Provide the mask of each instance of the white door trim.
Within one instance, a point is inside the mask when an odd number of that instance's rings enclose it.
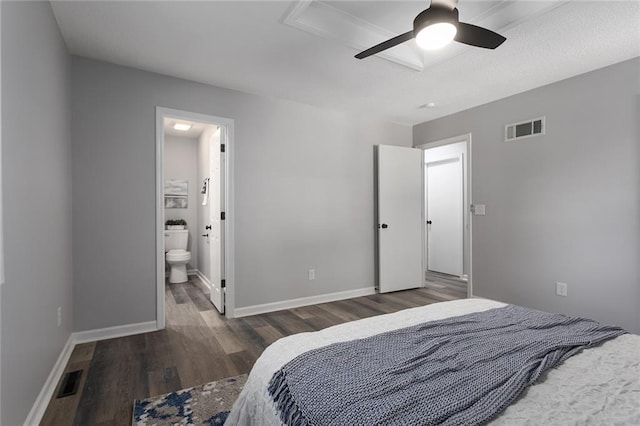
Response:
[[[224,176],[226,184],[224,198],[225,213],[224,230],[224,264],[226,291],[226,316],[230,318],[234,317],[235,298],[234,235],[234,191],[233,168],[234,138],[234,120],[227,118],[157,106],[156,111],[156,306],[156,325],[158,330],[165,328],[165,307],[164,240],[164,208],[163,191],[164,173],[163,169],[164,159],[164,118],[167,117],[209,123],[227,128],[227,144],[225,148],[225,161]]]
[[[467,150],[466,172],[467,178],[467,192],[468,198],[467,203],[464,207],[464,213],[467,217],[469,241],[469,259],[467,283],[467,297],[473,297],[473,215],[470,214],[470,207],[473,203],[472,190],[473,186],[472,159],[472,134],[469,133],[461,135],[429,142],[419,145],[414,147],[424,150],[428,149],[460,142],[466,142]],[[426,257],[426,249],[424,254]]]
[[[0,330],[2,329],[1,324],[1,301],[2,289],[4,282],[4,262],[3,239],[3,223],[2,214],[3,210],[2,197],[2,159],[1,155],[2,149],[2,104],[1,83],[0,85]],[[0,420],[1,418],[2,408],[1,385],[0,388]],[[1,364],[1,346],[2,335],[0,332],[0,366]],[[2,81],[1,76],[1,71],[2,67],[0,65],[0,82]],[[1,371],[0,374],[0,383],[2,383],[1,378]],[[0,36],[0,46],[1,44],[1,34]],[[0,23],[1,21],[1,12],[0,14]]]

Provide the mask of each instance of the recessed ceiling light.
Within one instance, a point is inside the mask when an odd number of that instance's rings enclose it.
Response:
[[[189,124],[185,123],[176,123],[173,125],[173,129],[181,131],[187,131],[193,127]]]
[[[428,102],[430,103],[423,104],[418,107],[420,109],[433,108],[437,105],[433,102]]]

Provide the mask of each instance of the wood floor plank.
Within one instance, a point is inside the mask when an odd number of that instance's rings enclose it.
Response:
[[[459,299],[459,297],[458,297],[444,293],[440,291],[430,289],[429,294],[429,298],[434,299],[436,299],[440,301],[446,301]],[[421,295],[417,293],[416,297],[421,297]]]
[[[416,291],[414,290],[409,297],[403,292],[398,292],[385,294],[389,299],[409,308],[410,307],[416,307],[425,305],[420,301],[416,301]]]
[[[184,286],[185,291],[195,306],[199,311],[209,311],[215,309],[215,308],[209,298],[205,296],[203,292],[195,285]]]
[[[174,298],[177,305],[179,305],[187,303],[192,300],[188,296],[185,290],[183,285],[177,284],[169,284],[168,286]]]
[[[42,424],[46,426],[85,425],[130,425],[133,401],[205,383],[214,380],[249,372],[264,349],[279,338],[301,332],[319,330],[333,325],[408,308],[466,296],[466,283],[454,281],[449,277],[433,276],[425,288],[381,294],[263,314],[244,318],[227,319],[212,308],[207,296],[202,293],[194,276],[186,283],[167,285],[165,289],[166,303],[166,329],[154,332],[79,345],[74,350],[66,369],[85,368],[78,394],[70,399],[58,400],[52,399],[44,415]]]
[[[240,351],[242,352],[237,352],[229,355],[232,361],[233,361],[237,368],[240,373],[238,374],[245,374],[249,373],[255,362],[257,358],[250,353],[246,351]]]
[[[304,320],[307,319],[314,317],[314,314],[309,311],[310,310],[305,307],[301,307],[299,308],[295,308],[290,310],[290,312],[299,317],[299,318]]]
[[[88,373],[85,385],[74,423],[78,425],[95,424],[113,421],[114,410],[120,405],[127,402],[119,399],[120,393],[118,387],[118,377],[122,372],[118,361],[122,348],[122,339],[109,339],[97,343],[95,352]]]
[[[295,334],[297,333],[314,331],[314,329],[299,319],[298,317],[288,310],[271,313],[267,318],[267,322],[282,333],[286,335]]]
[[[176,390],[186,388],[182,385],[176,366],[168,367],[157,370],[152,370],[148,372],[149,392],[150,395],[159,395],[171,392]]]
[[[90,361],[93,357],[94,352],[95,350],[96,342],[90,342],[88,343],[80,344],[76,345],[74,349],[70,358],[69,362],[73,363],[77,362]]]
[[[311,317],[304,320],[305,323],[312,327],[314,331],[318,331],[336,324],[334,322],[326,318],[318,316],[313,316],[315,317]]]
[[[145,333],[147,352],[150,356],[147,357],[147,367],[149,371],[162,370],[174,366],[175,362],[172,350],[174,340],[171,335],[174,331],[170,329],[166,329],[149,333]]]
[[[243,317],[243,320],[250,326],[255,328],[256,327],[260,327],[268,325],[268,324],[265,320],[265,316],[263,315],[257,315],[253,316]]]
[[[226,324],[223,317],[215,310],[204,311],[200,311],[200,315],[207,326],[211,328],[217,328],[226,326]]]
[[[325,305],[314,305],[310,308],[313,308],[312,313],[313,311],[316,317],[321,317],[327,319],[332,325],[341,324],[350,320],[336,315],[334,313],[327,309]],[[347,317],[349,316],[345,315]],[[331,304],[326,304],[329,305]]]
[[[226,354],[231,354],[244,351],[245,349],[244,345],[236,337],[232,330],[229,327],[225,326],[216,329],[214,333],[214,337],[223,349]]]
[[[336,302],[331,302],[333,303],[328,303],[317,305],[317,307],[331,315],[333,315],[338,318],[343,322],[348,321],[353,321],[361,318],[356,314],[345,309],[339,306],[338,306]]]
[[[346,308],[347,309],[351,310],[355,313],[361,318],[365,318],[377,315],[384,313],[381,309],[371,307],[361,302],[360,297],[355,299],[351,299],[347,301],[340,301],[335,303]]]
[[[262,337],[264,341],[267,345],[272,343],[284,336],[282,333],[277,330],[272,326],[267,324],[267,325],[255,328],[255,331]]]
[[[233,330],[236,335],[236,337],[242,340],[245,346],[245,350],[253,355],[257,358],[268,345],[267,341],[260,336],[244,319],[232,319],[227,321],[227,325]]]
[[[369,297],[364,297],[360,298],[358,302],[363,305],[365,305],[373,310],[378,314],[382,314],[391,313],[399,310],[391,304],[381,303],[372,299]],[[398,303],[394,306],[400,306]]]

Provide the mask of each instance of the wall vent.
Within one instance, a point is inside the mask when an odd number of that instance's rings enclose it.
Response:
[[[545,134],[545,117],[536,118],[521,122],[509,124],[505,126],[505,142],[509,142]]]

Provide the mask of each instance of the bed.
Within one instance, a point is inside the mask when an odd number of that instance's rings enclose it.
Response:
[[[546,373],[523,393],[498,416],[491,420],[491,425],[522,425],[531,424],[564,425],[579,424],[640,425],[640,336],[624,334],[582,351]],[[250,425],[273,426],[282,424],[276,405],[268,390],[269,385],[276,372],[300,355],[334,344],[366,338],[420,324],[505,307],[503,303],[482,299],[467,299],[434,304],[338,325],[314,333],[303,333],[283,338],[270,345],[256,362],[245,386],[227,419],[226,425]]]

